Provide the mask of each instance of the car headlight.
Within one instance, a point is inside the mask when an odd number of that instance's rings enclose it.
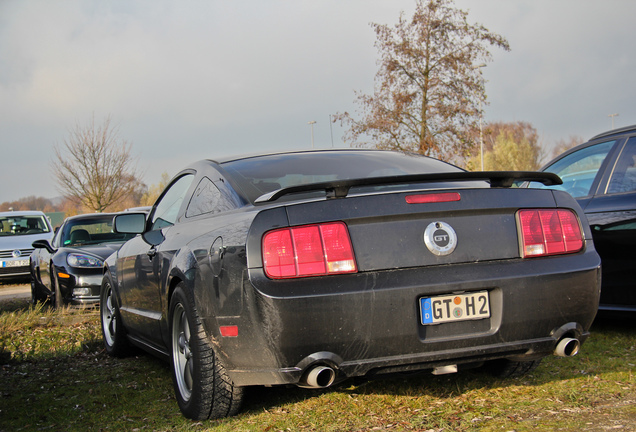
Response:
[[[67,255],[67,262],[69,266],[79,268],[93,268],[102,267],[103,261],[100,259],[90,255],[73,253]]]

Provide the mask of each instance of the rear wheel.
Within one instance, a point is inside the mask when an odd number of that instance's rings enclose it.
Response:
[[[235,386],[227,374],[225,369],[215,354],[213,347],[206,335],[197,312],[192,297],[183,284],[179,284],[175,290],[170,302],[171,362],[173,381],[176,397],[180,408],[185,417],[200,420],[233,416],[238,412],[243,396],[243,388]]]
[[[122,357],[126,355],[130,352],[130,346],[127,339],[125,330],[121,322],[119,310],[110,279],[107,275],[103,280],[100,293],[100,312],[102,333],[106,350],[109,355],[118,357]]]

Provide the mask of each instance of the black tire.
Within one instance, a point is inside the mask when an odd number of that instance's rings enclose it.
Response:
[[[127,339],[126,332],[122,324],[116,297],[109,277],[107,276],[103,278],[100,294],[100,313],[102,334],[106,351],[110,355],[116,357],[123,357],[127,355],[131,352],[131,347]]]
[[[194,420],[216,419],[235,415],[239,411],[243,396],[243,388],[235,386],[227,374],[225,369],[216,356],[212,344],[206,335],[195,307],[192,295],[183,284],[179,284],[176,288],[171,299],[169,311],[170,346],[170,360],[176,399],[184,416]]]
[[[46,303],[48,299],[47,298],[47,297],[43,295],[41,290],[39,288],[39,283],[34,280],[33,276],[32,275],[31,284],[31,304],[35,306],[39,303]]]
[[[488,362],[484,365],[485,369],[492,375],[499,378],[510,378],[519,377],[530,373],[536,369],[540,363],[542,359],[538,359],[529,361],[514,361],[506,359],[500,359]]]
[[[51,270],[51,282],[54,294],[54,302],[51,304],[57,309],[64,307],[64,301],[60,289],[59,282],[55,274],[55,270],[53,265],[51,264],[50,268]]]

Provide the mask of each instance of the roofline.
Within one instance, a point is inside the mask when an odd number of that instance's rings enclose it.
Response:
[[[9,216],[13,215],[17,216],[22,215],[42,215],[45,213],[44,212],[36,210],[13,210],[15,211],[10,211],[0,212],[0,216]]]
[[[113,217],[123,212],[96,212],[94,213],[85,213],[69,216],[65,219],[77,219],[94,217],[101,216],[113,216]]]
[[[611,136],[636,131],[636,125],[630,125],[632,126],[628,126],[611,130],[597,135],[592,137],[589,141]]]
[[[281,155],[307,153],[345,152],[379,152],[404,153],[394,150],[390,150],[366,148],[323,148],[321,149],[306,149],[288,150],[274,151],[266,153],[257,153],[257,152],[238,155],[231,155],[214,159],[206,159],[207,161],[219,164],[241,160],[261,157]],[[418,155],[424,157],[429,157],[424,155]]]

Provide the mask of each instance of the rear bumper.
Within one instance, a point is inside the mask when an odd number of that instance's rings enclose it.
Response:
[[[384,374],[427,370],[450,365],[460,366],[504,358],[521,361],[542,358],[552,353],[561,338],[549,337],[539,339],[479,346],[468,348],[440,351],[429,353],[425,352],[367,359],[357,359],[345,361],[335,354],[330,352],[317,352],[307,357],[297,365],[293,367],[275,369],[230,370],[234,384],[239,386],[258,385],[299,385],[312,367],[319,365],[325,365],[331,367],[336,371],[339,380],[359,376],[374,376]],[[580,332],[578,336],[570,334],[582,343],[589,337],[589,332]],[[576,324],[563,326],[572,330],[581,329]]]
[[[266,278],[260,269],[250,269],[248,287],[245,291],[243,314],[239,317],[208,318],[204,321],[207,329],[220,345],[219,354],[236,385],[298,384],[309,368],[317,364],[325,364],[335,369],[342,378],[387,372],[433,368],[444,365],[470,363],[500,358],[533,359],[549,355],[564,336],[585,340],[598,308],[600,280],[600,260],[593,250],[582,254],[527,260],[511,260],[363,273],[359,274],[297,280],[273,281]],[[483,290],[489,291],[491,312],[490,318],[474,321],[464,321],[427,326],[421,324],[419,306],[420,297]],[[221,337],[217,328],[222,325],[237,325],[239,337]]]

